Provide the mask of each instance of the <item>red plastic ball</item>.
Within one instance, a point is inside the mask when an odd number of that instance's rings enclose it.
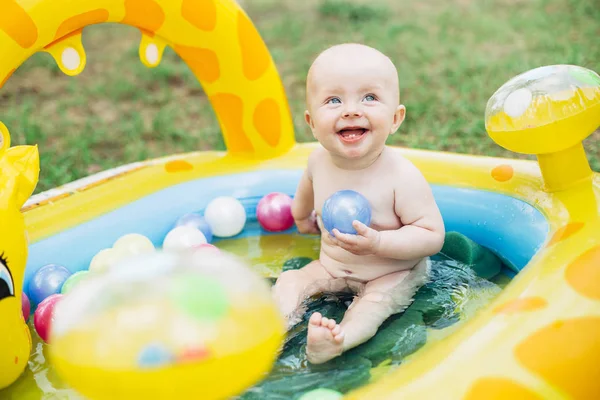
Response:
[[[294,223],[294,221],[291,210],[293,201],[291,197],[283,193],[275,192],[266,195],[258,203],[256,212],[258,221],[262,228],[268,231],[277,232],[286,230],[292,227]]]
[[[38,306],[34,314],[34,324],[36,331],[42,340],[47,343],[50,331],[53,318],[53,313],[56,303],[60,301],[63,296],[62,294],[55,294],[48,297],[41,302]]]

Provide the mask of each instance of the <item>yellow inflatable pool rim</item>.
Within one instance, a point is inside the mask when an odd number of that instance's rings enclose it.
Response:
[[[600,124],[600,78],[594,72],[574,66],[549,66],[512,79],[491,98],[486,111],[486,127],[492,140],[512,151],[536,155],[538,162],[395,148],[418,166],[431,184],[505,195],[533,206],[546,219],[548,228],[544,242],[496,299],[471,319],[458,325],[444,340],[428,343],[397,369],[377,381],[344,395],[348,399],[600,399],[600,174],[591,172],[582,143]],[[50,53],[66,75],[77,75],[85,68],[86,56],[81,40],[82,29],[87,25],[114,22],[137,27],[143,32],[139,53],[142,62],[150,68],[159,64],[165,46],[170,46],[191,68],[211,102],[223,131],[227,152],[196,152],[136,163],[98,174],[32,197],[19,212],[37,182],[37,148],[28,146],[10,147],[8,128],[0,124],[4,141],[0,156],[2,174],[0,253],[8,256],[14,287],[11,296],[0,300],[0,388],[8,386],[23,372],[30,349],[29,333],[21,317],[20,295],[24,279],[27,254],[24,223],[30,246],[170,187],[199,179],[258,171],[302,170],[316,143],[295,143],[292,120],[283,86],[268,50],[247,14],[232,0],[0,0],[0,87],[22,63],[39,50]],[[551,77],[559,82],[541,94],[529,86],[546,84]],[[571,86],[559,86],[568,74]]]

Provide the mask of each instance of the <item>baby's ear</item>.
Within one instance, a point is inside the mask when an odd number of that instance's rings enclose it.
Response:
[[[403,122],[405,118],[406,113],[406,109],[404,105],[399,105],[396,110],[393,117],[393,123],[391,127],[391,131],[390,134],[394,134],[399,128]]]
[[[311,116],[309,111],[307,110],[306,109],[304,115],[306,123],[308,124],[313,134],[313,136],[315,136],[314,129],[314,123]]]

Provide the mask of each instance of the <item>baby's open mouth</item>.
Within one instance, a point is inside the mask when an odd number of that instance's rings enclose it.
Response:
[[[344,142],[350,143],[355,142],[361,139],[368,130],[360,127],[348,127],[336,132]]]

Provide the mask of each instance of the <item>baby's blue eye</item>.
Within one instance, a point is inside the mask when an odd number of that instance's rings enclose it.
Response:
[[[334,98],[330,99],[326,102],[329,103],[340,104],[341,102],[342,101],[338,98]]]
[[[13,282],[12,277],[8,269],[4,264],[4,263],[0,261],[0,300],[1,300],[7,297],[14,296],[14,286]]]
[[[365,100],[368,101],[374,101],[376,100],[374,96],[372,95],[367,95],[366,97],[365,95]]]

